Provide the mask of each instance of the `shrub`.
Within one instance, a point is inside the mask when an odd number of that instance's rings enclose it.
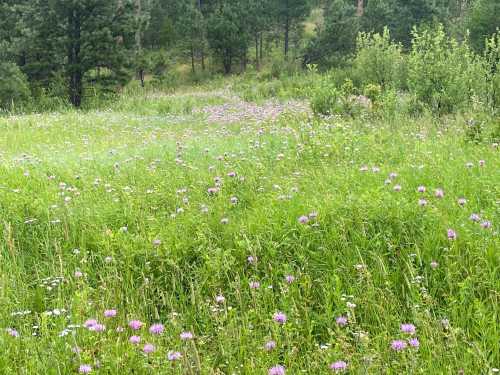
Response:
[[[356,55],[353,61],[353,67],[354,73],[362,86],[369,84],[375,84],[379,85],[383,88],[388,87],[393,87],[398,88],[404,86],[404,61],[402,53],[402,46],[391,41],[389,31],[386,27],[382,34],[362,33],[358,34],[357,43]]]
[[[10,63],[0,63],[0,109],[10,109],[14,106],[26,103],[30,97],[30,91],[27,79],[16,64]]]
[[[414,28],[412,50],[408,59],[408,86],[411,92],[415,94],[417,99],[428,105],[433,112],[440,113],[449,113],[464,107],[469,104],[473,98],[486,99],[487,89],[487,79],[488,73],[483,59],[473,53],[466,42],[460,43],[453,39],[449,39],[445,34],[443,27],[439,26],[436,30],[419,32]]]
[[[486,40],[484,53],[484,57],[488,73],[488,82],[489,86],[488,89],[489,99],[490,105],[494,108],[500,107],[500,30],[490,38]]]
[[[270,68],[267,74],[268,78],[272,78],[277,79],[283,78],[287,76],[291,76],[297,74],[299,70],[299,67],[296,62],[291,59],[289,60],[283,60],[283,56],[276,56],[272,58],[270,64]]]
[[[476,110],[466,114],[464,119],[465,127],[464,135],[467,142],[479,143],[484,142],[489,143],[499,142],[500,138],[500,123],[497,117],[487,112],[483,112]]]
[[[327,81],[322,84],[316,88],[312,94],[311,101],[311,108],[314,114],[319,115],[331,115],[337,113],[342,112],[342,108],[340,102],[340,96],[339,92],[335,86],[331,83]]]
[[[367,85],[366,85],[363,91],[363,94],[367,97],[374,102],[378,101],[382,94],[382,89],[380,85],[374,84],[369,84]]]
[[[352,81],[348,79],[345,80],[340,89],[336,87],[334,79],[328,76],[327,75],[320,85],[312,90],[311,99],[311,108],[314,114],[319,115],[343,115],[356,116],[371,108],[371,100],[363,96],[355,96],[356,91]]]

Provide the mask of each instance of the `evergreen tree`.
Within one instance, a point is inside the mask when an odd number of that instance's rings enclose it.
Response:
[[[200,8],[199,0],[191,1],[186,1],[181,5],[178,19],[176,24],[177,36],[177,43],[181,48],[182,51],[190,57],[191,63],[191,69],[194,74],[195,71],[195,59],[198,54],[202,59],[202,67],[204,70],[204,58],[203,60],[205,44],[205,20]]]
[[[314,63],[326,67],[340,63],[348,57],[355,49],[356,41],[356,37],[359,31],[359,16],[356,15],[356,8],[352,2],[348,2],[344,0],[335,0],[325,9],[324,26],[317,31],[317,35],[309,44],[306,49],[304,57],[304,64]]]
[[[310,4],[309,0],[272,0],[275,8],[275,15],[284,35],[284,54],[286,59],[289,52],[290,34],[294,27],[298,26],[299,22],[304,20],[310,14]]]
[[[262,52],[263,33],[270,29],[272,20],[271,13],[271,2],[268,0],[243,0],[242,3],[246,9],[246,24],[255,49],[255,63],[256,69],[259,69]]]
[[[30,49],[23,68],[32,80],[43,83],[58,73],[63,75],[66,81],[70,102],[78,108],[81,104],[84,92],[84,85],[88,83],[99,84],[106,88],[122,85],[130,78],[131,61],[135,31],[133,0],[56,0],[52,1],[35,0],[30,12],[32,35]]]
[[[224,3],[211,15],[208,21],[207,31],[207,35],[210,47],[214,53],[222,62],[225,74],[230,74],[234,60],[238,57],[245,58],[248,45],[248,34],[245,25],[245,15],[242,8],[240,8],[236,5],[232,5]]]
[[[500,0],[477,0],[473,5],[467,20],[467,25],[470,32],[470,38],[472,46],[478,51],[482,51],[484,48],[486,39],[490,38],[496,31],[500,29]]]
[[[420,26],[424,24],[431,24],[437,21],[444,21],[448,14],[448,8],[443,1],[427,0],[370,0],[367,4],[361,22],[362,28],[364,31],[381,33],[386,26],[389,29],[392,37],[397,41],[402,42],[404,46],[408,48],[411,42],[411,31],[414,26]]]

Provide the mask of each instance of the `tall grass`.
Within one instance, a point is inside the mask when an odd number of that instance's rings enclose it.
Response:
[[[65,374],[78,372],[80,365],[90,365],[94,373],[231,374],[265,374],[271,366],[284,365],[288,374],[329,374],[331,363],[342,360],[350,373],[487,373],[500,366],[498,331],[499,322],[498,149],[487,140],[468,143],[464,118],[404,117],[392,122],[375,116],[348,118],[322,118],[283,114],[277,122],[239,122],[223,125],[205,123],[185,109],[221,102],[209,94],[126,98],[109,110],[1,117],[0,211],[2,228],[0,243],[0,370],[6,374]],[[391,348],[393,340],[418,338],[419,346],[397,351]],[[96,319],[107,328],[101,333],[82,326],[88,319]],[[157,115],[165,105],[184,116],[183,120]],[[149,332],[147,328],[160,321],[166,328],[160,336]],[[402,323],[415,324],[415,335],[399,331]],[[136,332],[126,325],[135,318],[146,325]],[[277,311],[288,317],[284,325],[272,320]],[[167,352],[181,352],[178,362],[167,359]],[[192,331],[194,340],[181,340],[181,332]],[[154,344],[156,351],[145,355],[144,344]],[[103,317],[107,309],[117,309],[117,317]],[[141,336],[140,345],[128,342],[131,335]],[[273,350],[264,349],[270,340],[277,342]],[[456,239],[448,239],[449,228],[457,234]],[[479,223],[470,219],[472,213],[480,216]],[[436,189],[444,190],[444,197],[435,196]]]

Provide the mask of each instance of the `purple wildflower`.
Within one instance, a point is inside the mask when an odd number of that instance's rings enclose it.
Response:
[[[131,320],[128,325],[133,330],[138,330],[142,328],[143,324],[141,321],[137,320]]]
[[[220,294],[215,297],[215,301],[220,304],[225,302],[225,297],[221,294]]]
[[[427,204],[427,200],[425,199],[419,199],[418,201],[418,205],[422,207],[426,206]]]
[[[468,201],[464,198],[459,198],[457,201],[457,202],[460,206],[464,206],[467,202]]]
[[[395,351],[399,351],[404,350],[407,346],[407,345],[406,341],[400,340],[393,340],[391,343],[391,348]]]
[[[141,340],[142,339],[138,336],[134,335],[129,338],[129,342],[132,344],[139,344]]]
[[[413,324],[407,323],[403,323],[405,324],[401,324],[400,329],[402,332],[410,334],[414,334],[416,330],[415,326]]]
[[[83,364],[79,366],[79,370],[78,370],[80,374],[88,374],[92,371],[92,367],[89,365]]]
[[[285,375],[285,369],[283,366],[279,365],[269,368],[268,375]]]
[[[182,354],[180,352],[174,351],[175,352],[169,351],[167,355],[167,359],[170,361],[176,361],[182,358]]]
[[[471,220],[475,222],[479,222],[480,220],[480,216],[478,214],[474,213],[472,213],[470,217],[470,221]]]
[[[105,325],[97,323],[97,324],[94,325],[88,328],[91,331],[97,332],[101,332],[105,331],[106,328]]]
[[[457,236],[456,232],[452,229],[448,229],[447,231],[447,235],[449,240],[454,240],[458,237]]]
[[[264,347],[267,351],[272,351],[276,346],[276,342],[272,340],[271,340],[267,342],[266,343]]]
[[[294,282],[295,281],[295,277],[292,275],[288,275],[284,277],[286,278],[285,279],[288,284],[290,284]]]
[[[286,323],[287,320],[287,316],[282,312],[278,312],[273,315],[273,320],[277,323],[282,324]]]
[[[481,224],[480,224],[482,228],[486,229],[491,228],[491,222],[486,220],[486,221],[481,222]]]
[[[109,310],[105,310],[104,312],[104,316],[108,318],[113,317],[115,317],[117,315],[117,311],[115,309],[111,309]]]
[[[348,324],[348,320],[347,317],[343,316],[340,316],[336,318],[336,324],[342,327],[346,326]]]
[[[444,191],[441,189],[436,189],[435,192],[435,197],[438,198],[443,198],[444,196]]]
[[[143,352],[147,354],[150,353],[154,352],[155,350],[155,346],[152,344],[149,343],[145,344],[143,348]]]
[[[184,341],[192,340],[194,337],[193,333],[188,331],[186,332],[182,332],[180,335],[180,339]]]
[[[219,192],[219,188],[215,187],[210,187],[212,188],[208,188],[207,191],[209,195],[214,195]]]
[[[345,361],[340,360],[335,362],[330,365],[330,369],[335,372],[338,373],[346,370],[348,365],[347,364]]]
[[[159,323],[155,324],[154,324],[149,328],[149,332],[152,334],[159,335],[164,332],[164,325]]]
[[[418,187],[417,190],[419,193],[424,193],[426,191],[426,187],[421,185],[421,186]]]
[[[260,283],[257,281],[253,281],[249,283],[249,287],[252,289],[256,289],[260,288]]]
[[[17,330],[12,328],[7,328],[6,330],[8,334],[9,335],[13,337],[19,337],[19,334]]]
[[[97,320],[93,319],[89,319],[84,322],[84,327],[88,329],[89,329],[97,324],[98,324]]]
[[[408,340],[409,345],[414,348],[418,348],[420,344],[418,338],[412,338]]]
[[[298,218],[299,223],[303,224],[307,224],[309,221],[309,217],[304,215]]]

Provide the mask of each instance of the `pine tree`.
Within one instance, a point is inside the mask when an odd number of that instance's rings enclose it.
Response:
[[[238,57],[245,58],[248,47],[249,38],[248,31],[245,25],[245,16],[244,9],[238,6],[242,4],[231,5],[223,2],[211,15],[207,23],[207,36],[210,47],[214,53],[222,62],[225,74],[230,74],[234,60]]]
[[[135,30],[133,1],[129,0],[56,0],[52,1],[42,0],[34,0],[31,12],[27,15],[33,35],[29,54],[26,58],[24,69],[32,81],[44,82],[59,73],[65,78],[70,102],[76,107],[81,106],[85,84],[97,84],[105,88],[115,87],[124,84],[130,77],[130,72]]]
[[[273,0],[273,4],[275,8],[275,15],[282,30],[283,30],[284,40],[284,53],[286,59],[288,56],[291,30],[301,21],[305,19],[309,14],[310,10],[310,4],[309,0]]]
[[[494,33],[500,30],[500,0],[477,0],[472,7],[472,8],[468,17],[467,23],[470,33],[470,37],[471,43],[476,50],[481,51],[484,49],[486,39],[490,38]]]
[[[177,36],[177,44],[181,49],[189,55],[191,62],[191,67],[193,74],[195,71],[195,61],[197,54],[203,57],[203,54],[205,42],[205,21],[200,9],[199,0],[193,1],[186,1],[181,5],[178,19],[176,24]],[[204,61],[202,57],[202,66],[204,69]]]
[[[304,63],[308,64],[312,63],[327,66],[335,65],[341,63],[354,51],[356,43],[356,39],[359,29],[359,16],[356,15],[356,6],[351,2],[347,2],[344,0],[334,0],[324,11],[325,16],[324,25],[321,29],[317,30],[317,35],[309,44],[306,49],[304,57]]]

